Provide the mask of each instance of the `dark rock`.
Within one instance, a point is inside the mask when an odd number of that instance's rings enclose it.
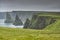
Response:
[[[54,23],[56,20],[57,19],[51,18],[50,24]]]
[[[54,19],[50,16],[36,16],[36,15],[31,18],[35,19],[32,21],[31,19],[30,28],[33,29],[43,29],[47,26],[55,22],[57,20]]]
[[[23,25],[22,20],[21,22],[21,18],[20,20],[17,14],[14,22],[13,25],[17,26],[22,25]]]
[[[27,18],[23,28],[29,28],[30,24],[30,20]]]
[[[12,23],[13,21],[10,14],[7,12],[6,14],[6,18],[5,23]]]

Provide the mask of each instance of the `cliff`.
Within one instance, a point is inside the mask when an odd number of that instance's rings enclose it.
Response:
[[[6,20],[3,22],[8,23],[13,23],[13,21],[11,16],[7,11],[6,16]]]
[[[14,25],[16,26],[23,25],[23,23],[19,17],[17,16],[19,15],[16,15],[15,20],[13,24]]]
[[[34,29],[43,29],[47,27],[47,25],[49,29],[49,25],[50,25],[54,23],[58,20],[60,20],[60,14],[58,13],[52,13],[54,14],[50,13],[46,12],[48,13],[40,13],[33,15],[32,19],[30,20],[30,24],[29,28]]]

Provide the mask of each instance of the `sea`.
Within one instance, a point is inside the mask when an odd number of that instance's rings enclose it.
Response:
[[[4,23],[5,19],[0,19],[0,27],[4,27],[15,28],[23,28],[23,25],[17,26],[16,26],[11,23]]]

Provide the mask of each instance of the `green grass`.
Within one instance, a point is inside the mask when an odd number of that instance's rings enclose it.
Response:
[[[52,12],[43,12],[36,15],[41,16],[51,17],[56,18],[60,18],[60,12],[54,12],[56,13]]]
[[[13,28],[8,28],[0,27],[0,40],[60,40],[60,31],[56,31],[48,30],[39,30],[29,29],[25,29]]]
[[[56,22],[52,24],[47,26],[45,29],[48,30],[60,30],[60,20],[57,20]]]

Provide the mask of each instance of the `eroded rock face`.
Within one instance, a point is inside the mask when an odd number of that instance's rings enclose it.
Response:
[[[37,28],[41,29],[45,27],[46,26],[45,22],[46,24],[46,17],[42,16],[40,17],[38,17],[36,23]]]
[[[23,25],[22,20],[21,22],[21,18],[20,20],[17,14],[14,22],[13,25],[17,26],[22,25]]]
[[[29,28],[30,24],[30,20],[27,18],[23,28]]]
[[[55,22],[56,20],[53,18],[49,16],[37,16],[39,17],[35,16],[35,20],[34,21],[30,23],[30,25],[31,23],[30,28],[35,29],[42,29],[51,24]],[[33,17],[34,19],[34,16]],[[32,21],[32,20],[31,19],[31,21]]]
[[[56,20],[55,18],[51,18],[50,24],[54,23]]]
[[[8,13],[7,12],[6,17],[5,23],[12,23],[13,21],[10,14]]]

